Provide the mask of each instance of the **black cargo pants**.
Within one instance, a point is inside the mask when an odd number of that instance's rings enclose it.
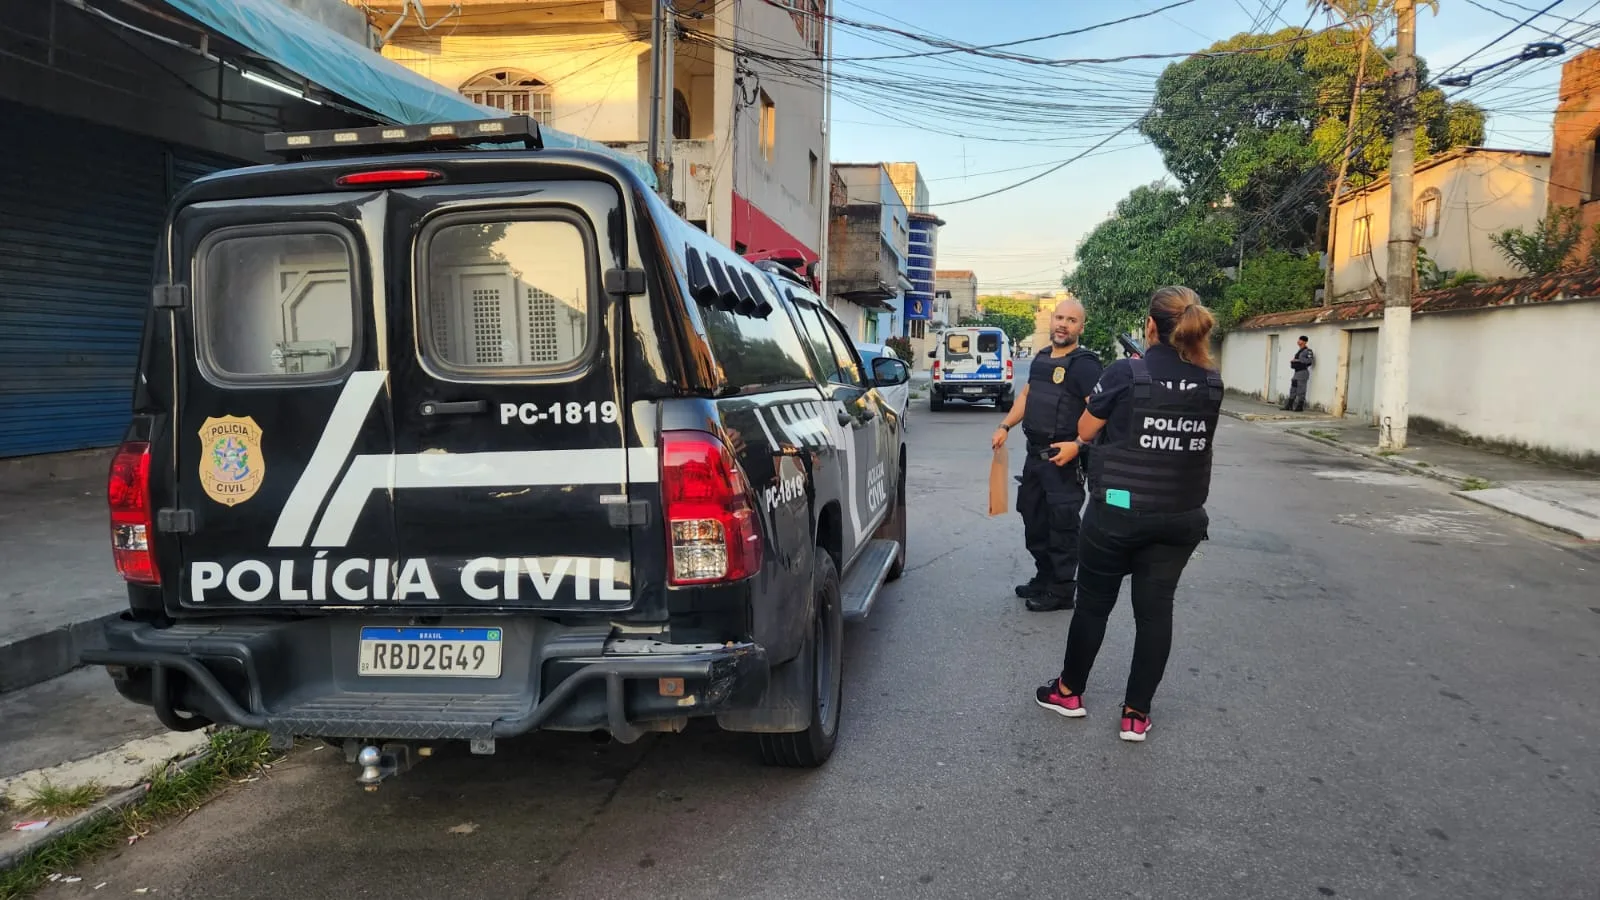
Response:
[[[1077,576],[1080,513],[1085,497],[1078,460],[1060,467],[1038,455],[1049,446],[1029,441],[1017,498],[1017,509],[1024,522],[1025,545],[1036,564],[1035,582],[1053,593],[1065,593],[1072,590]]]

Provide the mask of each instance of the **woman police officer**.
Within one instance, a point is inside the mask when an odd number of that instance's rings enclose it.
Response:
[[[1143,358],[1122,359],[1106,368],[1079,422],[1078,441],[1058,443],[1054,461],[1062,465],[1076,457],[1081,447],[1099,436],[1090,460],[1088,505],[1080,531],[1078,596],[1060,677],[1036,689],[1036,702],[1045,709],[1073,719],[1087,715],[1082,696],[1124,576],[1131,576],[1136,637],[1121,717],[1121,738],[1130,741],[1145,741],[1152,697],[1163,675],[1171,645],[1174,593],[1185,567],[1207,530],[1209,520],[1204,505],[1208,497],[1214,436],[1224,388],[1209,355],[1209,339],[1215,320],[1192,289],[1172,285],[1153,292],[1145,326],[1147,345]]]

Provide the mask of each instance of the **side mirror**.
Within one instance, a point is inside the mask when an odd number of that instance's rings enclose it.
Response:
[[[874,360],[872,365],[873,379],[875,385],[881,387],[889,387],[908,383],[910,376],[909,368],[903,361],[893,358],[881,357]]]
[[[930,349],[927,355],[929,359],[937,358],[937,349]]]

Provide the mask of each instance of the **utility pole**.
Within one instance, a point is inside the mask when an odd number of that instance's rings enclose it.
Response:
[[[651,44],[652,60],[650,115],[647,162],[657,178],[657,193],[670,204],[672,200],[672,139],[673,80],[675,65],[674,41],[676,28],[675,12],[671,0],[653,0]]]
[[[1394,132],[1390,174],[1390,219],[1387,249],[1387,283],[1383,325],[1380,334],[1380,372],[1378,382],[1379,450],[1400,450],[1406,447],[1408,424],[1408,400],[1413,281],[1417,240],[1413,224],[1413,184],[1416,113],[1415,0],[1396,0],[1397,32],[1397,52],[1394,60],[1393,99]]]
[[[657,13],[662,21],[660,49],[657,59],[660,75],[661,99],[657,112],[659,121],[658,128],[662,146],[659,157],[657,173],[663,199],[672,207],[674,163],[673,148],[674,134],[673,129],[675,105],[675,46],[677,23],[674,0],[656,0]]]
[[[648,128],[647,163],[652,172],[656,174],[658,179],[658,193],[662,190],[660,179],[660,139],[659,141],[661,94],[661,68],[660,63],[663,28],[663,17],[662,0],[653,0],[652,11],[650,47],[653,67],[651,75],[650,112]]]

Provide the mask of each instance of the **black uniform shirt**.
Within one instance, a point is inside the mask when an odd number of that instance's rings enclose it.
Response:
[[[1100,440],[1110,445],[1126,440],[1132,430],[1132,400],[1133,372],[1128,360],[1117,360],[1105,369],[1089,398],[1088,411],[1094,416],[1107,422]],[[1182,360],[1174,349],[1164,344],[1150,346],[1143,356],[1152,380],[1180,389],[1200,389],[1206,386],[1207,370]]]
[[[1079,346],[1075,353],[1053,358],[1049,350],[1039,352],[1030,363],[1025,414],[1022,424],[1025,434],[1042,439],[1069,440],[1076,436],[1077,420],[1082,411],[1085,397],[1089,396],[1102,372],[1101,360],[1093,353],[1083,349]],[[1059,380],[1056,371],[1062,370]]]

